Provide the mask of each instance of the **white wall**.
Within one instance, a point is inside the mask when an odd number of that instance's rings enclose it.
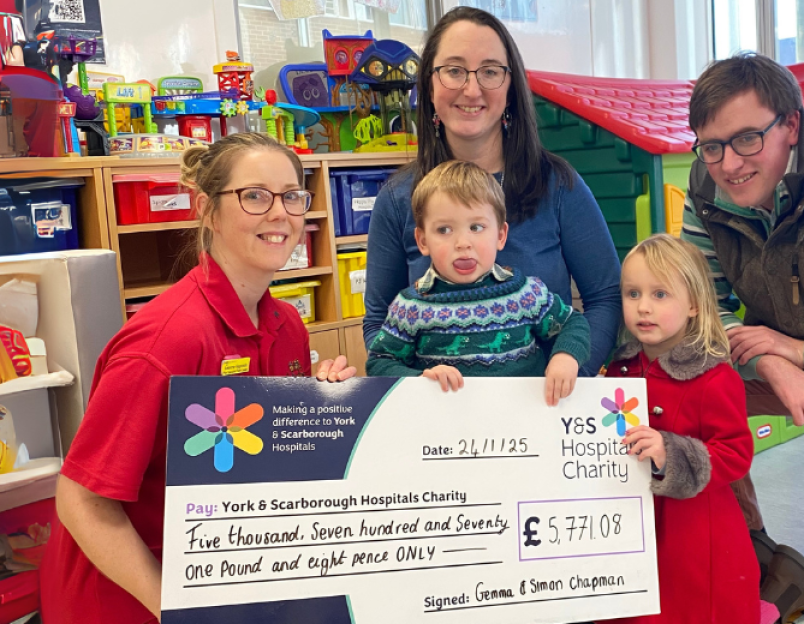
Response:
[[[688,79],[697,77],[709,61],[711,45],[708,22],[709,2],[702,0],[535,0],[538,19],[532,22],[507,22],[528,68],[585,75],[632,78]],[[199,76],[210,91],[216,87],[212,66],[224,60],[226,49],[237,50],[237,18],[234,0],[134,0],[100,0],[107,50],[106,66],[93,65],[89,68],[123,74],[131,81],[143,78],[153,81],[165,75],[187,74]],[[445,11],[457,4],[457,0],[443,0]]]
[[[537,22],[506,22],[507,26],[514,37],[525,62],[526,67],[530,69],[590,75],[593,69],[592,58],[592,39],[589,0],[576,0],[569,2],[553,2],[549,0],[539,0],[537,4]]]
[[[703,0],[536,0],[538,19],[534,22],[505,22],[517,42],[528,69],[570,73],[582,75],[627,78],[684,79],[697,77],[710,59],[711,47],[707,14],[709,3]],[[443,0],[445,10],[457,4],[457,0]]]
[[[526,66],[529,69],[588,75],[592,75],[592,39],[590,15],[590,0],[535,0],[537,17],[535,21],[504,22],[516,41]],[[442,0],[444,12],[458,5],[458,0]]]
[[[702,0],[591,0],[594,75],[601,76],[674,80],[696,79],[712,59],[712,44],[710,20],[710,2]]]
[[[217,89],[217,82],[211,68],[225,59],[225,50],[237,50],[237,28],[234,0],[133,0],[100,0],[106,50],[106,65],[90,64],[87,69],[122,74],[130,81],[145,79],[155,82],[160,77],[171,75],[192,75],[202,79],[207,90]]]
[[[648,0],[650,76],[657,79],[696,79],[713,58],[710,22],[710,3],[699,0]]]
[[[652,78],[650,70],[650,49],[648,43],[648,11],[644,0],[592,0],[591,5],[592,57],[593,75],[598,76],[626,78]]]

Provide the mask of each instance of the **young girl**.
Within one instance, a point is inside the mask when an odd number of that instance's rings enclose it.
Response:
[[[303,167],[295,154],[263,134],[243,133],[227,136],[209,147],[187,149],[182,158],[182,181],[195,191],[200,265],[137,313],[108,344],[98,362],[87,412],[63,466],[56,497],[58,516],[40,572],[43,620],[51,624],[146,624],[159,620],[169,377],[173,375],[220,375],[222,362],[233,356],[249,360],[248,375],[282,376],[311,373],[309,337],[294,307],[272,298],[268,289],[275,272],[283,267],[301,237],[312,194],[303,189]],[[345,380],[356,372],[341,355],[336,361],[321,362],[318,379]]]
[[[730,485],[749,471],[754,447],[747,421],[743,383],[729,363],[729,343],[717,313],[714,290],[705,258],[695,246],[665,234],[657,234],[637,245],[627,256],[622,266],[621,289],[627,341],[616,353],[608,371],[609,377],[644,377],[647,381],[649,426],[641,425],[627,431],[623,443],[633,445],[629,453],[652,461],[661,614],[620,620],[632,624],[756,624],[760,621],[759,570],[747,527]]]

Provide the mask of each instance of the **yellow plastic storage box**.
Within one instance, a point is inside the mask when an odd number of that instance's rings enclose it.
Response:
[[[270,287],[271,294],[274,298],[282,300],[292,305],[297,309],[304,324],[307,324],[315,321],[315,306],[314,291],[315,287],[320,286],[322,282],[315,280],[306,281],[275,286]]]
[[[367,257],[367,251],[338,254],[338,270],[343,318],[351,318],[363,316],[365,312],[364,298]]]

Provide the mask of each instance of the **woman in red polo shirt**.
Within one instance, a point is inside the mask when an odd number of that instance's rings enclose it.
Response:
[[[304,231],[304,213],[309,209],[311,194],[303,189],[304,173],[297,155],[268,137],[254,132],[227,136],[209,147],[187,149],[182,160],[182,181],[195,191],[195,207],[199,216],[198,240],[200,263],[185,277],[138,312],[109,343],[98,361],[87,412],[63,466],[56,497],[58,517],[41,570],[42,613],[45,624],[145,624],[159,620],[169,378],[173,375],[220,375],[223,361],[234,358],[248,365],[248,375],[281,376],[311,374],[308,334],[295,308],[271,297],[268,288],[276,271],[283,267]],[[317,378],[338,381],[355,375],[342,356],[319,366]]]

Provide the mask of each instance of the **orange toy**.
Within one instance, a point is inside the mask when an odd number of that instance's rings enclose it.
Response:
[[[12,366],[16,376],[21,377],[31,375],[32,367],[30,353],[22,333],[6,326],[0,325],[0,359],[5,353],[8,358]]]

